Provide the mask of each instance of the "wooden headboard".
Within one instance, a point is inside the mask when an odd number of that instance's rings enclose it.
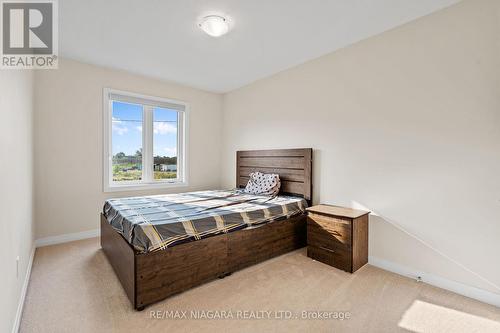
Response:
[[[280,193],[301,196],[311,204],[312,198],[312,148],[304,148],[300,149],[255,150],[247,151],[237,151],[236,180],[237,187],[245,187],[249,179],[250,172],[259,171],[265,173],[276,173],[280,175],[281,185]]]

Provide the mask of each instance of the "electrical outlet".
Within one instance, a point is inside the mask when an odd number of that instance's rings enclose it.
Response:
[[[19,278],[19,264],[20,258],[18,255],[16,258],[16,278]]]

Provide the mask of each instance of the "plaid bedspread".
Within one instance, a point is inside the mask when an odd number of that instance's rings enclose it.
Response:
[[[109,223],[138,251],[144,253],[167,248],[183,242],[196,240],[219,234],[254,226],[289,217],[303,213],[308,204],[301,198],[286,196],[273,197],[247,194],[237,189],[225,191],[205,191],[163,195],[110,199],[105,202],[103,212]]]

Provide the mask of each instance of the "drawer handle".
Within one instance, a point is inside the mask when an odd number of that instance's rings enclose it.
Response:
[[[335,253],[335,251],[326,247],[322,246],[320,246],[320,249],[322,249],[329,252],[334,253]]]

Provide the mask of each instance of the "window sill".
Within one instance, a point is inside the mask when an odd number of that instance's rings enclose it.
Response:
[[[189,183],[185,182],[160,182],[158,183],[146,183],[128,184],[116,185],[116,184],[104,186],[104,192],[116,192],[133,191],[148,190],[165,189],[172,188],[187,187]]]

